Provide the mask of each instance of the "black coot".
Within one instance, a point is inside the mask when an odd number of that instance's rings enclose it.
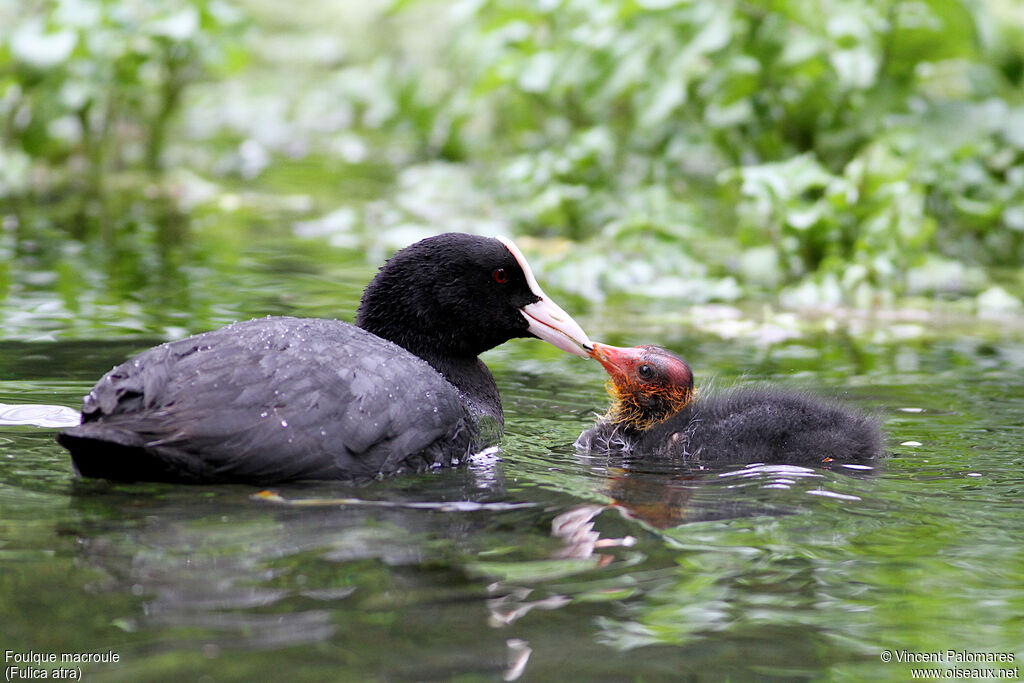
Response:
[[[862,464],[875,458],[882,452],[882,437],[877,421],[845,406],[810,395],[766,387],[735,389],[707,396],[695,397],[692,372],[684,360],[656,345],[623,349],[593,342],[592,356],[600,361],[610,375],[608,390],[614,400],[608,412],[578,438],[577,447],[586,453],[630,453],[669,457],[695,463],[773,463],[820,467],[847,463]]]
[[[582,329],[541,291],[524,257],[511,241],[454,233],[425,239],[394,254],[365,289],[354,325],[334,320],[273,317],[248,321],[151,348],[105,374],[85,398],[81,425],[61,432],[56,439],[70,451],[76,470],[83,476],[129,481],[138,480],[196,483],[250,482],[263,484],[302,479],[358,479],[449,465],[486,443],[503,422],[500,399],[493,377],[477,355],[512,338],[535,336],[569,352],[586,357],[589,341]]]

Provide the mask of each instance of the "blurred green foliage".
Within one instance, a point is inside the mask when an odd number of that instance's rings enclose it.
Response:
[[[436,230],[500,231],[536,238],[525,242],[547,282],[591,300],[647,296],[685,303],[777,297],[786,305],[883,305],[948,298],[993,311],[1019,308],[1024,282],[1024,7],[1019,0],[397,0],[338,3],[320,0],[288,7],[265,0],[51,0],[35,3],[0,0],[0,253],[13,255],[26,271],[14,271],[0,257],[0,295],[33,288],[33,269],[57,272],[54,289],[72,311],[74,282],[116,283],[129,297],[158,275],[167,290],[188,285],[181,266],[209,263],[210,251],[245,243],[254,230],[325,240],[377,261],[395,247]],[[90,275],[95,252],[104,261],[102,278]]]
[[[1024,7],[1018,2],[952,0],[697,2],[662,0],[482,0],[470,4],[447,53],[448,88],[420,88],[420,107],[436,114],[421,147],[457,159],[498,159],[499,188],[517,210],[521,226],[534,233],[615,239],[625,227],[650,227],[652,235],[632,257],[640,259],[663,246],[654,234],[668,229],[684,243],[676,249],[749,287],[804,284],[794,302],[871,304],[898,294],[967,293],[990,282],[971,267],[1019,266],[1024,255],[1024,115],[1021,94],[1024,59]],[[420,70],[410,70],[410,81],[427,82]]]
[[[37,3],[3,0],[0,9],[0,132],[0,199],[58,202],[70,196],[79,216],[64,225],[77,237],[86,237],[107,222],[106,212],[98,215],[96,201],[103,198],[118,175],[137,171],[155,174],[161,170],[171,122],[181,106],[183,93],[190,84],[240,66],[245,53],[231,49],[230,36],[241,24],[241,14],[218,0],[155,0],[143,3],[126,0],[59,0]]]
[[[147,169],[159,168],[165,125],[179,105],[182,90],[192,82],[207,76],[215,65],[227,66],[228,56],[222,46],[224,31],[241,17],[220,2],[159,0],[144,3],[85,0],[62,1],[37,5],[9,1],[4,8],[5,29],[2,57],[4,95],[2,112],[7,137],[19,140],[22,152],[30,157],[58,162],[81,153],[90,163],[92,147],[105,145],[111,136],[119,135],[126,148],[112,150],[111,168],[142,163]],[[106,171],[109,167],[101,166],[91,170]]]
[[[188,89],[197,83],[214,81],[243,67],[247,55],[238,39],[245,24],[243,14],[218,0],[49,0],[42,2],[0,1],[0,301],[7,304],[1,317],[7,334],[43,334],[54,316],[68,329],[79,328],[79,319],[99,310],[135,329],[140,304],[164,309],[193,304],[182,267],[197,255],[188,244],[191,223],[202,215],[181,210],[170,197],[163,179],[168,147]],[[158,313],[163,326],[174,324]]]

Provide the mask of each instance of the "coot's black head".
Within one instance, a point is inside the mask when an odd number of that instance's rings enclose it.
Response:
[[[626,429],[641,432],[650,428],[674,415],[690,403],[694,396],[692,372],[686,362],[671,352],[656,346],[641,346],[630,348],[615,347],[594,342],[590,355],[601,363],[609,374],[607,389],[613,399],[613,403],[606,417],[609,421]]]
[[[591,342],[577,323],[542,292],[520,250],[509,240],[456,233],[448,233],[425,239],[399,251],[386,262],[364,292],[356,320],[360,327],[389,340],[426,359],[442,357],[471,358],[512,338],[536,336],[570,353],[587,357]]]

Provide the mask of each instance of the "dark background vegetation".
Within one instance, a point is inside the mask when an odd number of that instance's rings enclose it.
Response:
[[[952,308],[970,314],[1019,310],[1024,282],[1024,7],[1018,0],[738,1],[485,0],[274,3],[267,0],[69,0],[34,2],[0,0],[0,313],[7,336],[88,336],[99,328],[176,335],[250,314],[294,311],[351,317],[330,307],[332,287],[358,288],[388,252],[430,232],[456,230],[512,234],[522,242],[547,283],[578,307],[619,299],[696,303],[767,302],[785,307]],[[261,285],[283,281],[302,291],[260,291]],[[257,292],[244,306],[232,304],[235,289]]]

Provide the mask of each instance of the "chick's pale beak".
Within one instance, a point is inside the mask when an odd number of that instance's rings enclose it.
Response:
[[[566,352],[586,358],[591,355],[592,343],[579,324],[550,299],[542,295],[539,300],[520,309],[528,323],[528,332]]]
[[[616,347],[596,342],[592,342],[592,349],[588,355],[601,363],[613,380],[618,381],[622,380],[628,372],[631,363],[636,364],[641,358],[641,351],[637,348]]]

